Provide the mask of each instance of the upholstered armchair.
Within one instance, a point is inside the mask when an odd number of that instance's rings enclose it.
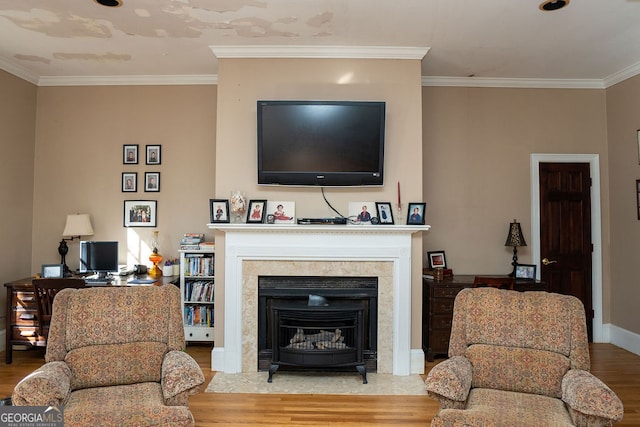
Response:
[[[606,426],[621,420],[623,416],[623,404],[611,389],[589,372],[590,364],[584,307],[576,297],[544,292],[521,292],[491,288],[471,288],[460,291],[455,301],[448,359],[434,366],[425,380],[428,395],[438,400],[441,408],[432,421],[431,426],[573,426]]]
[[[173,285],[133,287],[106,287],[62,290],[55,296],[44,365],[22,380],[15,387],[12,398],[15,405],[64,405],[64,426],[100,426],[143,425],[194,426],[194,419],[188,408],[188,396],[197,393],[204,382],[203,373],[196,361],[184,351],[185,347],[179,289]]]

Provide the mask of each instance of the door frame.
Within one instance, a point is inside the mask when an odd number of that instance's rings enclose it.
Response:
[[[540,265],[540,203],[539,180],[539,163],[588,163],[590,168],[591,184],[591,232],[593,248],[592,255],[592,301],[594,313],[593,324],[593,342],[608,342],[604,337],[602,298],[602,257],[601,208],[600,170],[598,154],[537,154],[533,153],[530,160],[531,184],[531,250],[534,264]],[[540,279],[540,269],[538,269],[537,275]]]

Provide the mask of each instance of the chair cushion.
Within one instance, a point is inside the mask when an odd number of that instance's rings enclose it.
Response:
[[[562,398],[562,381],[563,377],[570,367],[569,358],[561,354],[541,350],[480,344],[476,344],[468,347],[465,353],[466,358],[471,362],[473,369],[472,387],[487,388],[528,393],[540,394],[557,398]]]
[[[443,409],[432,419],[431,427],[446,426],[480,426],[484,427],[513,426],[538,426],[542,427],[551,426],[558,427],[573,426],[571,419],[562,401],[554,398],[538,395],[477,388],[470,391],[467,409]]]
[[[81,347],[72,350],[67,353],[65,360],[72,372],[71,389],[75,390],[84,388],[117,385],[131,384],[139,382],[160,381],[162,363],[167,350],[167,344],[158,342],[135,342],[129,343]]]
[[[166,426],[190,426],[194,425],[194,419],[188,408],[184,406],[164,406],[161,388],[159,383],[140,383],[128,385],[92,388],[79,390],[72,392],[68,402],[64,409],[64,426],[99,426],[103,427],[112,426],[161,425]]]

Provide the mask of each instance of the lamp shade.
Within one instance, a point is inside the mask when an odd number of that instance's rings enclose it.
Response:
[[[89,214],[71,214],[67,216],[65,227],[63,233],[63,237],[85,236],[89,236],[94,234]]]
[[[518,246],[527,246],[526,242],[524,238],[520,224],[519,224],[516,219],[510,224],[507,238],[504,246],[520,247]]]

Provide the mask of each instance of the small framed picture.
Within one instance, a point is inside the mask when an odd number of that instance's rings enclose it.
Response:
[[[391,205],[391,203],[387,202],[376,202],[376,206],[377,216],[380,224],[385,225],[393,225],[394,223],[393,215]]]
[[[407,220],[407,225],[425,225],[425,213],[426,203],[422,202],[417,203],[409,203],[408,207]]]
[[[439,267],[446,268],[446,259],[444,251],[431,251],[427,252],[427,256],[429,265],[429,269],[434,269]]]
[[[64,264],[43,264],[42,267],[41,278],[64,278]]]
[[[516,264],[515,277],[517,279],[535,280],[536,276],[536,270],[537,266],[532,264]]]
[[[210,209],[210,223],[230,223],[229,210],[229,200],[225,199],[209,199]]]
[[[137,172],[122,172],[122,192],[137,192]]]
[[[125,227],[157,227],[157,201],[153,200],[125,200],[124,205],[123,222]]]
[[[124,145],[123,148],[123,164],[138,164],[138,147],[137,143],[132,145]]]
[[[267,201],[265,200],[251,200],[249,203],[249,208],[247,212],[247,216],[246,223],[261,223],[264,221],[265,213],[265,208]]]
[[[267,223],[274,224],[291,224],[295,223],[295,202],[291,201],[268,201],[266,210],[267,218]],[[272,221],[270,221],[270,216],[273,216]]]
[[[356,224],[367,225],[371,224],[371,220],[374,215],[376,215],[375,210],[376,205],[375,202],[367,201],[363,202],[349,202],[348,209],[349,214],[350,224]]]
[[[160,172],[145,172],[145,183],[144,192],[160,192]]]
[[[157,165],[161,164],[161,145],[146,145],[146,165]]]

